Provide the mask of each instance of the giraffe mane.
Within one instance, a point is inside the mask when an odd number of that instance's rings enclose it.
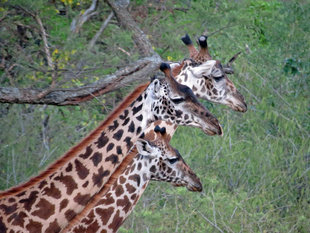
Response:
[[[105,129],[112,123],[115,117],[119,116],[121,112],[133,102],[148,86],[150,82],[145,83],[139,86],[123,100],[105,120],[95,129],[79,143],[73,147],[46,169],[36,176],[32,178],[26,182],[11,188],[0,193],[0,199],[6,197],[17,194],[34,185],[38,183],[50,175],[57,170],[72,158],[84,148],[88,144],[95,138]]]

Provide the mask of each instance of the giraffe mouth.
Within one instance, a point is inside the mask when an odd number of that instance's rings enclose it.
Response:
[[[215,135],[219,135],[222,136],[223,134],[223,130],[220,124],[216,118],[215,117],[210,119],[208,119],[207,122],[204,123],[204,127],[202,128],[204,133],[211,136]]]
[[[211,136],[215,135],[219,135],[222,136],[223,134],[223,130],[221,126],[222,125],[218,125],[218,127],[210,129],[211,128],[207,128],[203,130],[204,133]]]
[[[237,107],[238,111],[242,112],[246,112],[247,111],[247,107],[246,103],[242,103],[244,104],[239,104]]]
[[[188,190],[194,192],[201,192],[203,188],[202,189],[202,185],[199,181],[199,183],[188,184],[187,187]]]
[[[246,104],[243,96],[237,91],[237,92],[232,94],[231,105],[230,107],[234,110],[239,112],[243,112],[243,113],[247,111],[247,104]]]
[[[192,110],[194,113],[196,119],[193,121],[196,121],[197,126],[202,129],[204,133],[211,136],[216,135],[223,135],[223,130],[217,118],[210,113],[202,104],[196,104],[197,108]]]
[[[230,107],[235,111],[245,113],[247,110],[247,106],[245,102],[240,102],[237,104],[232,104],[228,107]]]

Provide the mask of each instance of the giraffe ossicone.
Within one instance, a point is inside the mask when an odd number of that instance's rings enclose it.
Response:
[[[169,143],[170,138],[166,133],[164,129],[157,126],[151,134],[146,134],[144,139],[137,139],[136,146],[130,153],[135,155],[134,159],[129,163],[125,169],[109,189],[103,196],[101,192],[95,195],[100,198],[91,208],[87,208],[83,210],[83,217],[74,219],[62,232],[72,232],[76,233],[89,232],[116,232],[124,221],[130,214],[140,198],[148,184],[150,180],[163,181],[168,182],[175,186],[184,186],[190,191],[202,191],[202,185],[198,177],[185,162],[177,150],[172,147]]]
[[[81,212],[92,197],[101,190],[110,177],[122,162],[132,146],[143,133],[148,124],[156,120],[163,120],[174,124],[192,126],[201,128],[204,132],[211,135],[222,134],[222,129],[218,121],[196,98],[189,88],[176,82],[172,76],[168,66],[163,65],[162,70],[166,73],[166,78],[157,78],[147,84],[142,85],[135,89],[111,114],[104,122],[77,145],[72,148],[62,157],[55,162],[39,175],[24,184],[0,193],[0,231],[21,232],[26,231],[34,233],[59,231],[65,227],[77,214]]]

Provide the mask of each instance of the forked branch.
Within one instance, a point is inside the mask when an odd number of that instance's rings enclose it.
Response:
[[[81,28],[86,21],[90,18],[98,13],[96,10],[98,2],[98,0],[93,0],[91,5],[85,12],[80,14],[77,18],[72,21],[70,29],[71,29],[71,32],[76,33],[78,33]]]

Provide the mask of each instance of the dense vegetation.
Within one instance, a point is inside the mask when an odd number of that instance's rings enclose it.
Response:
[[[310,226],[310,123],[309,119],[310,31],[309,23],[310,5],[308,1],[219,0],[173,1],[137,0],[131,2],[130,11],[163,59],[177,61],[189,55],[179,39],[187,32],[194,38],[205,31],[209,33],[223,29],[209,38],[210,52],[219,60],[226,61],[239,50],[243,52],[234,65],[235,73],[231,79],[247,100],[248,110],[245,114],[234,112],[226,107],[203,102],[217,116],[224,128],[224,137],[208,137],[199,130],[187,127],[179,128],[171,143],[178,149],[191,167],[199,175],[204,185],[203,193],[190,193],[184,188],[175,188],[163,183],[152,182],[131,215],[119,232],[309,232]],[[18,64],[9,71],[0,66],[0,86],[43,87],[49,86],[52,78],[50,73],[41,70],[47,65],[42,52],[42,45],[35,20],[18,8],[11,8],[14,4],[38,13],[48,33],[53,60],[59,67],[58,84],[62,87],[82,86],[84,82],[92,82],[126,64],[136,60],[139,56],[131,39],[131,33],[119,27],[116,20],[112,20],[91,50],[87,45],[111,10],[101,1],[99,13],[88,20],[77,35],[70,32],[70,24],[79,13],[89,7],[91,1],[83,0],[26,1],[12,0],[10,5],[1,0],[0,15],[0,57],[11,65]],[[27,180],[60,156],[100,123],[111,110],[133,87],[128,87],[75,107],[66,107],[0,104],[0,189],[5,189]],[[84,72],[72,75],[69,71],[77,66],[83,66]],[[23,35],[15,33],[19,30]]]

